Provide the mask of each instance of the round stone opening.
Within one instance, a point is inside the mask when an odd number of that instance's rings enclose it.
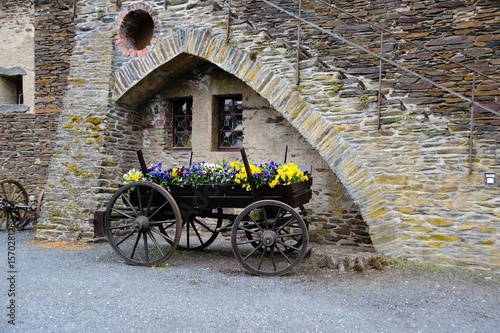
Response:
[[[147,47],[150,43],[152,39],[154,30],[154,23],[153,19],[148,12],[141,10],[136,10],[127,14],[123,20],[120,29],[122,34],[126,37],[127,41],[127,48],[135,50],[141,50]]]

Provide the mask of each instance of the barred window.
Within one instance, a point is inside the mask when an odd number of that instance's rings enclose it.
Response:
[[[242,96],[237,97],[224,97],[218,98],[219,131],[219,145],[218,143],[219,150],[230,150],[243,147],[243,126],[242,103]]]
[[[181,100],[176,100],[172,101],[173,111],[173,148],[192,149],[192,99],[183,99]]]

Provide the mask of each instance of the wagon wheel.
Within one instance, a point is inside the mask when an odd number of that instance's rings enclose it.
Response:
[[[222,224],[222,215],[223,211],[221,207],[217,207],[217,213],[202,214],[204,212],[186,210],[183,214],[183,234],[177,248],[191,250],[199,250],[205,248],[214,242],[218,235],[218,231]]]
[[[25,229],[28,225],[32,224],[34,227],[37,223],[37,220],[40,215],[42,202],[44,197],[44,189],[42,189],[40,193],[38,195],[37,199],[34,199],[34,196],[30,197],[29,201],[30,209],[31,209],[33,213],[28,218],[24,218],[24,220],[18,224],[18,229],[21,230]]]
[[[237,217],[232,228],[231,241],[233,252],[242,265],[252,273],[257,275],[274,276],[286,274],[295,268],[302,260],[307,251],[308,237],[306,224],[297,212],[286,204],[279,201],[269,200],[262,200],[254,203],[245,208]]]
[[[135,265],[148,266],[160,264],[172,255],[175,250],[181,236],[181,214],[175,201],[169,193],[159,185],[148,182],[135,182],[123,186],[114,193],[107,206],[104,219],[104,226],[107,237],[111,245],[118,255],[127,263]]]
[[[6,180],[0,181],[0,201],[2,206],[8,203],[13,206],[17,205],[28,206],[28,196],[26,191],[22,185],[17,181],[8,179]],[[4,209],[0,209],[0,229],[5,222],[6,228],[8,228],[10,221],[14,221],[14,215],[11,210]],[[27,213],[26,209],[19,209],[19,213],[22,219],[24,219]]]
[[[284,242],[292,246],[286,248],[283,252],[288,253],[294,252],[296,248],[301,246],[304,240],[301,234],[296,234],[294,231],[295,227],[287,227],[280,229],[277,233],[277,238]],[[274,207],[274,211],[277,215],[277,219],[283,219],[288,212],[287,210],[282,210],[278,207]],[[246,230],[245,234],[248,240],[254,240],[255,236],[251,230]],[[264,251],[264,248],[259,246],[260,242],[258,240],[249,243],[260,251]],[[301,210],[301,214],[304,216],[307,214],[302,206],[297,207]],[[308,230],[309,226],[306,222],[306,229]],[[275,251],[279,252],[279,248],[275,248]],[[292,242],[295,241],[295,243]]]
[[[45,190],[43,188],[40,193],[38,195],[36,203],[36,208],[34,212],[35,217],[38,218],[40,215],[41,210],[42,202],[44,198],[44,194]]]

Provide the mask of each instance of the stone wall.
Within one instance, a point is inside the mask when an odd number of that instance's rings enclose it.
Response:
[[[48,176],[48,169],[54,150],[59,116],[62,106],[62,98],[67,85],[67,75],[69,68],[69,59],[74,41],[74,21],[72,15],[71,1],[25,1],[5,0],[0,4],[2,25],[0,29],[2,38],[0,44],[0,66],[10,67],[18,66],[26,70],[27,74],[23,78],[24,104],[30,107],[30,113],[6,111],[0,113],[0,180],[13,179],[20,181],[29,194],[35,194],[45,187]],[[36,99],[35,96],[35,80],[36,82]]]
[[[384,33],[382,55],[387,58],[398,62],[424,76],[470,97],[472,88],[472,75],[476,71],[476,99],[498,110],[498,67],[500,63],[498,49],[500,42],[499,29],[498,2],[494,0],[468,1],[388,1],[350,2],[302,1],[302,17],[316,25],[378,54],[380,50],[381,31]],[[302,59],[313,59],[327,67],[340,70],[345,74],[377,81],[379,70],[378,59],[306,24],[302,24],[301,33]],[[449,115],[454,114],[453,118],[458,118],[457,109],[468,112],[469,104],[439,89],[434,88],[427,82],[407,74],[386,63],[383,70],[383,93],[389,98],[398,98],[412,106],[414,112],[429,112]],[[296,47],[297,20],[267,5],[256,7],[254,1],[243,1],[234,5],[235,16],[239,19],[233,21],[237,30],[247,21],[256,29],[266,31],[269,35],[268,41],[262,47],[270,45],[284,54]],[[274,2],[297,14],[297,8],[285,1]],[[374,87],[377,83],[364,80],[367,87]]]
[[[8,68],[17,67],[22,68],[26,74],[22,77],[23,85],[23,104],[29,108],[30,112],[34,112],[35,98],[35,88],[34,84],[35,70],[34,56],[35,50],[34,35],[35,31],[34,24],[34,7],[31,1],[3,0],[0,5],[0,36],[0,67]],[[16,104],[16,88],[14,84],[9,95],[9,104]],[[6,101],[5,97],[0,100]]]
[[[18,180],[23,186],[29,194],[36,194],[44,187],[47,180],[49,166],[55,144],[55,138],[59,114],[38,115],[13,112],[7,113],[0,113],[0,180],[9,179]]]
[[[469,104],[429,86],[426,81],[384,66],[379,128],[376,86],[377,60],[305,25],[301,45],[300,84],[295,86],[296,66],[293,54],[297,21],[259,1],[234,2],[230,33],[226,38],[226,2],[169,1],[166,10],[163,1],[123,1],[119,9],[114,1],[78,1],[77,34],[55,149],[46,186],[49,200],[59,203],[45,209],[37,237],[45,239],[89,239],[93,235],[87,221],[111,194],[124,170],[135,165],[134,149],[144,146],[144,135],[153,130],[143,128],[140,103],[156,98],[165,85],[176,84],[174,78],[186,75],[202,63],[212,63],[242,81],[269,104],[269,112],[281,115],[320,157],[341,183],[354,204],[328,222],[342,234],[350,217],[364,219],[376,250],[386,255],[401,256],[443,264],[494,270],[500,269],[500,229],[499,186],[485,186],[484,172],[499,173],[498,114],[477,110],[471,154],[469,148]],[[426,76],[469,97],[472,77],[471,70],[460,67],[462,63],[489,76],[477,81],[475,98],[498,111],[499,17],[496,1],[429,1],[393,1],[349,2],[338,4],[343,10],[360,15],[414,42],[443,53],[457,63],[433,64],[437,57],[390,36],[383,47],[385,55]],[[377,53],[380,34],[368,25],[317,1],[303,3],[304,16],[326,28],[341,33]],[[119,38],[120,16],[141,7],[158,21],[147,54],[125,52],[113,45]],[[288,10],[296,11],[295,3],[281,2]],[[472,162],[469,174],[469,156]]]
[[[73,0],[59,0],[55,1],[41,0],[36,0],[34,25],[35,23],[35,41],[36,45],[35,52],[36,73],[35,82],[36,95],[35,104],[35,112],[39,113],[60,112],[63,107],[63,97],[67,87],[67,80],[70,64],[70,58],[73,52],[74,39],[76,34],[73,13]]]
[[[108,16],[100,7],[117,8],[108,1],[101,1],[78,2],[76,25],[77,37],[70,60],[71,66],[68,75],[66,92],[62,100],[64,108],[61,114],[57,131],[57,142],[49,169],[49,175],[46,186],[46,203],[39,222],[37,235],[38,239],[89,240],[93,238],[93,225],[88,223],[96,209],[102,208],[118,186],[122,171],[119,167],[122,162],[135,160],[134,154],[139,142],[134,134],[134,124],[129,123],[131,115],[110,102],[110,92],[113,85],[112,70],[114,63],[113,29],[115,16]]]
[[[30,112],[44,113],[51,112],[60,112],[62,108],[62,100],[67,84],[67,76],[70,66],[69,59],[71,55],[75,36],[73,10],[73,0],[50,1],[46,0],[26,1],[5,0],[0,4],[2,25],[0,29],[0,35],[3,36],[0,45],[0,67],[13,67],[18,66],[24,69],[27,73],[23,78],[23,86],[24,104],[30,107]]]

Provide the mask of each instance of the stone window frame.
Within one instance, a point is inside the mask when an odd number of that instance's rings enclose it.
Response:
[[[238,151],[243,145],[243,98],[241,94],[235,94],[231,95],[216,96],[215,101],[217,118],[217,151]],[[228,116],[222,116],[226,105],[225,100],[232,100],[232,105],[239,104],[239,108],[240,112],[229,111],[229,115],[230,119],[227,119]],[[223,145],[222,138],[229,136],[236,136],[241,139],[234,144],[234,140],[229,140],[232,141],[229,146]],[[231,129],[226,129],[227,125],[231,126]],[[229,120],[230,124],[226,123],[225,120]],[[241,129],[237,128],[241,126]]]
[[[193,99],[194,98],[190,97],[183,98],[173,99],[169,101],[171,107],[172,113],[172,145],[173,149],[178,150],[192,150],[193,130]],[[186,146],[178,146],[179,143],[178,138],[178,133],[183,133],[183,136],[188,135],[189,141]],[[188,129],[178,130],[179,119],[183,119],[188,121],[189,124]],[[184,115],[179,113],[181,113],[183,109],[180,108],[187,104],[188,104],[188,110]]]

